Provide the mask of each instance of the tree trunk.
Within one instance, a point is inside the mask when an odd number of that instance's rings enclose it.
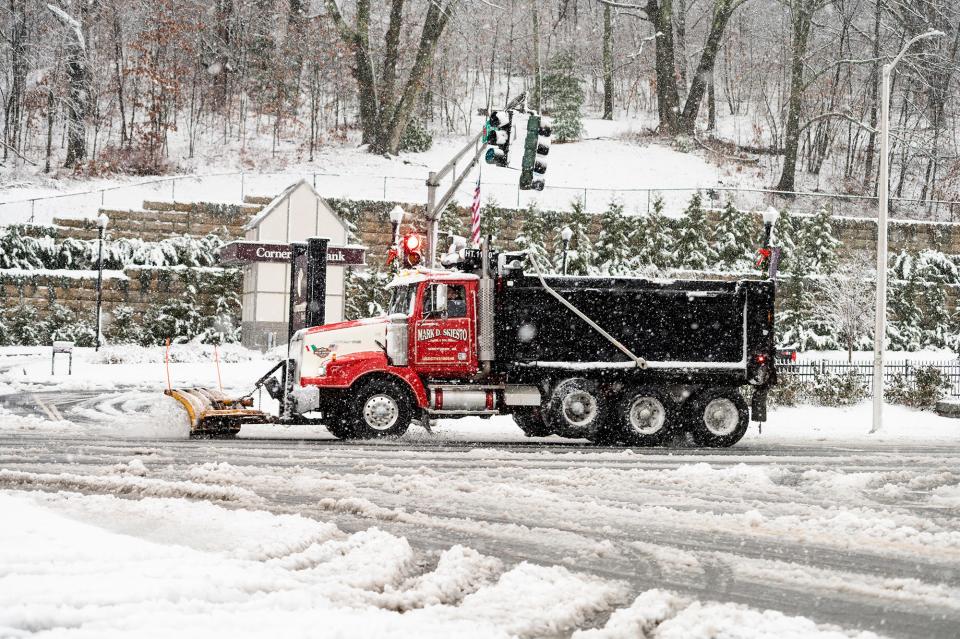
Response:
[[[707,130],[713,132],[716,127],[716,104],[714,80],[714,70],[711,68],[708,84],[708,119]]]
[[[660,133],[671,134],[677,132],[678,124],[679,98],[675,73],[675,60],[673,40],[672,7],[671,0],[648,0],[646,7],[647,15],[653,25],[656,36],[655,42],[656,90],[657,96]]]
[[[415,59],[405,86],[389,124],[389,133],[385,150],[392,154],[397,153],[402,135],[411,121],[417,101],[426,83],[428,69],[433,60],[437,45],[448,21],[454,10],[454,3],[449,3],[441,9],[438,2],[432,2],[428,9]]]
[[[674,0],[675,5],[675,9],[673,13],[673,20],[675,32],[675,52],[676,58],[675,65],[678,82],[678,93],[681,103],[686,99],[688,86],[687,81],[687,50],[686,27],[687,0]]]
[[[59,21],[67,32],[66,43],[64,49],[68,82],[67,119],[67,149],[65,167],[73,167],[84,160],[87,155],[85,135],[86,118],[91,98],[90,75],[88,67],[88,44],[83,34],[89,31],[87,26],[89,9],[88,3],[79,3],[78,17],[74,18],[57,6],[50,4],[46,5]]]
[[[603,47],[602,57],[603,69],[603,86],[604,96],[603,119],[609,120],[613,120],[614,100],[613,71],[612,42],[612,31],[611,8],[610,4],[604,4]]]
[[[124,94],[123,61],[122,27],[121,28],[120,14],[117,1],[115,1],[113,7],[113,20],[114,58],[114,80],[116,85],[116,89],[120,119],[121,147],[126,145],[128,141],[128,134],[126,118],[126,107]]]
[[[26,5],[23,0],[10,0],[9,5],[11,17],[11,28],[9,37],[10,47],[10,85],[8,97],[5,104],[4,123],[4,137],[6,144],[15,150],[19,148],[20,129],[22,121],[27,71],[27,22]],[[3,160],[8,159],[8,147],[4,146]]]
[[[44,173],[49,173],[51,168],[53,127],[55,116],[55,99],[52,87],[48,87],[47,104],[47,126],[46,147]]]
[[[807,47],[814,8],[812,0],[795,0],[793,4],[790,90],[788,102],[788,113],[784,136],[784,162],[781,177],[775,189],[781,191],[794,191],[796,169],[800,132],[800,113],[802,109],[803,87],[803,63]]]
[[[730,17],[738,5],[737,0],[716,0],[711,24],[707,39],[698,64],[679,122],[679,129],[686,134],[692,135],[695,131],[695,126],[701,102],[711,83],[714,64],[721,45],[724,32]]]
[[[382,124],[391,122],[394,114],[394,103],[395,89],[399,56],[399,41],[402,22],[402,15],[404,0],[392,0],[389,25],[385,37],[385,51],[381,76],[381,84],[379,108],[379,118],[381,125],[378,129],[378,139],[376,145],[382,149],[387,149],[389,132]]]

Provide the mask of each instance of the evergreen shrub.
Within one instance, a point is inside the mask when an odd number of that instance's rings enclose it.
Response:
[[[811,395],[815,402],[824,406],[844,406],[856,404],[868,396],[867,387],[856,372],[852,371],[846,373],[822,372],[817,374],[810,388]]]
[[[946,396],[951,387],[951,383],[941,370],[933,366],[918,368],[911,379],[905,374],[896,374],[887,385],[884,396],[893,403],[904,405],[924,410],[933,410],[939,400]]]

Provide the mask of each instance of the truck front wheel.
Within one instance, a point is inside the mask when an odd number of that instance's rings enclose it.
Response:
[[[739,391],[735,389],[713,389],[705,391],[694,399],[691,405],[690,422],[691,433],[697,445],[708,447],[728,447],[734,445],[744,436],[749,424],[749,413],[747,405]]]
[[[667,392],[655,387],[640,387],[627,390],[618,406],[617,413],[614,417],[618,426],[617,430],[628,445],[641,446],[653,446],[662,443],[676,422],[676,412],[674,403]]]
[[[365,439],[392,437],[398,437],[404,434],[412,420],[412,410],[408,392],[398,381],[375,379],[365,383],[354,393],[345,416],[344,425],[349,430],[350,436]]]

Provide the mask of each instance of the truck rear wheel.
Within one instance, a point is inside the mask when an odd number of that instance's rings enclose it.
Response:
[[[644,386],[627,390],[618,405],[614,419],[623,440],[629,445],[642,446],[654,446],[662,443],[669,434],[677,419],[675,405],[667,392],[656,387]]]
[[[412,420],[412,409],[408,391],[399,382],[383,379],[375,379],[364,383],[354,394],[349,402],[343,424],[344,432],[350,436],[365,439],[392,437],[398,437],[405,433]]]
[[[560,382],[552,392],[547,412],[547,421],[555,427],[559,435],[566,437],[583,437],[594,440],[604,423],[606,412],[604,403],[594,383],[582,378],[570,378]]]
[[[729,447],[738,442],[744,435],[749,425],[749,413],[747,405],[739,391],[735,389],[715,389],[705,391],[693,400],[691,405],[690,424],[691,433],[695,442],[700,446],[713,447]]]
[[[524,433],[527,437],[542,437],[552,434],[552,430],[545,420],[541,408],[535,408],[515,410],[512,414],[513,419],[518,426]]]

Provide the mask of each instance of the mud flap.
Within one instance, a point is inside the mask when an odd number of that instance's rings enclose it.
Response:
[[[751,417],[753,421],[759,422],[763,422],[767,420],[767,398],[769,387],[763,386],[754,389],[751,401]]]

